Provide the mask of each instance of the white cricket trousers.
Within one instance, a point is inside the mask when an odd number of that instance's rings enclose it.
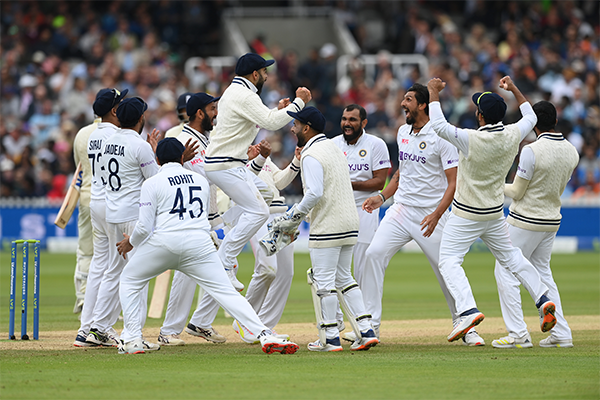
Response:
[[[361,291],[351,273],[352,245],[327,248],[309,248],[313,274],[313,285],[316,285],[317,293],[321,302],[323,324],[334,326],[326,328],[326,337],[330,340],[339,336],[337,325],[336,315],[339,305],[337,296],[333,290],[337,289],[341,291],[355,284],[355,289],[344,291],[343,296],[353,316],[346,316],[349,318],[361,316],[366,314],[365,308]],[[371,324],[367,318],[357,321],[361,332],[371,329]]]
[[[447,288],[444,280],[438,268],[440,244],[444,227],[447,220],[449,212],[445,212],[438,222],[433,234],[429,237],[424,237],[420,224],[424,217],[432,213],[436,207],[416,207],[406,206],[395,202],[386,212],[366,253],[366,261],[361,286],[367,311],[372,315],[372,324],[375,329],[380,327],[382,315],[382,299],[385,273],[391,259],[401,248],[412,240],[417,243],[427,258],[437,279],[448,305],[452,318],[456,318],[456,309],[454,301]]]
[[[527,230],[508,224],[508,229],[512,243],[521,250],[524,256],[529,260],[539,273],[541,280],[549,289],[547,296],[555,303],[557,324],[551,331],[552,336],[559,340],[572,340],[571,331],[563,313],[560,297],[557,286],[553,278],[550,263],[552,247],[557,232],[542,232]],[[509,336],[517,338],[523,337],[527,332],[527,326],[523,319],[520,291],[520,281],[496,260],[495,269],[495,275],[497,283],[502,314]]]
[[[155,233],[145,242],[140,245],[138,250],[124,269],[121,276],[119,293],[124,315],[124,328],[121,337],[126,343],[142,337],[142,329],[144,322],[141,318],[140,309],[144,302],[142,291],[147,285],[149,280],[169,269],[179,270],[189,276],[248,330],[252,334],[257,336],[267,328],[260,320],[248,302],[233,287],[218,257],[211,239],[207,231],[192,230],[194,231]]]
[[[92,200],[90,203],[91,219],[93,230],[93,255],[89,269],[83,307],[80,320],[80,326],[79,330],[89,333],[91,326],[98,297],[98,293],[104,273],[108,267],[112,262],[111,257],[115,255],[109,251],[108,229],[106,219],[106,208],[104,200]],[[114,314],[115,322],[118,317],[118,310]]]
[[[86,289],[86,284],[93,254],[93,229],[91,219],[91,213],[90,206],[86,206],[79,204],[78,223],[78,231],[77,258],[76,267],[74,275],[74,281],[76,296],[78,303],[84,301]]]
[[[107,223],[108,235],[108,244],[110,256],[110,263],[104,272],[98,292],[98,297],[94,311],[93,321],[91,326],[102,332],[105,332],[116,323],[121,306],[118,296],[120,276],[125,266],[134,254],[135,249],[127,255],[127,260],[119,255],[116,246],[118,242],[124,239],[123,232],[130,236],[136,224],[136,220],[119,223]],[[147,306],[147,298],[148,284],[144,289],[145,296],[141,311],[143,320],[145,322]]]
[[[362,273],[366,260],[365,254],[374,237],[379,225],[379,210],[371,213],[362,210],[362,206],[357,206],[357,210],[359,217],[359,232],[356,245],[354,246],[353,253],[354,264],[353,275],[360,287],[362,287],[361,283],[362,279]]]
[[[259,240],[268,233],[267,225],[275,218],[285,214],[281,213],[270,214],[267,221],[250,240],[255,259],[254,271],[245,296],[248,301],[254,308],[262,322],[268,327],[273,329],[281,319],[287,300],[291,286],[294,272],[294,243],[290,244],[272,256],[267,256],[263,247],[259,245]]]
[[[508,225],[504,217],[489,221],[475,221],[463,218],[451,213],[444,228],[440,248],[440,271],[452,296],[456,303],[456,308],[459,315],[470,309],[477,307],[472,292],[470,284],[462,267],[463,258],[477,238],[481,238],[498,261],[506,268],[513,273],[528,291],[535,303],[548,292],[548,287],[541,281],[539,273],[523,255],[520,249],[512,245],[508,231]]]
[[[266,184],[244,166],[223,170],[206,172],[207,178],[216,185],[236,203],[235,207],[239,207],[242,211],[239,221],[224,238],[217,252],[225,268],[229,269],[238,264],[236,258],[250,239],[267,220],[269,216],[269,208],[265,200],[270,203],[273,197],[272,192]]]

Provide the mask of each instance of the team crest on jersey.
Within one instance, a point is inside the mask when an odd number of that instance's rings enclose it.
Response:
[[[427,146],[426,142],[422,141],[424,142],[420,142],[419,147],[422,150],[424,150]]]
[[[364,158],[367,154],[367,151],[364,149],[363,149],[359,151],[359,156]]]

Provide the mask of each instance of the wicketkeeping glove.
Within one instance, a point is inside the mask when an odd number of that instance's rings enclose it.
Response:
[[[262,247],[267,255],[267,256],[271,256],[275,254],[297,239],[299,236],[300,232],[297,230],[292,234],[278,230],[271,230],[259,242]]]
[[[304,218],[307,214],[300,212],[297,208],[297,204],[294,204],[285,214],[276,218],[267,226],[269,231],[282,231],[291,234],[295,233]]]

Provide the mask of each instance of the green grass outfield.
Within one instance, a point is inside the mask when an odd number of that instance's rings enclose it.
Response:
[[[73,273],[75,256],[42,253],[41,322],[39,342],[16,342],[0,339],[0,399],[160,398],[331,399],[436,399],[473,398],[490,399],[539,398],[598,399],[600,395],[600,261],[598,253],[580,253],[572,255],[555,255],[552,262],[555,279],[560,289],[565,313],[574,330],[574,348],[570,349],[494,349],[491,340],[504,335],[493,271],[493,257],[488,253],[468,254],[464,265],[480,309],[487,316],[479,330],[487,343],[486,347],[472,348],[445,341],[451,325],[446,304],[432,271],[423,255],[400,253],[393,258],[386,276],[381,344],[367,352],[351,352],[346,344],[344,352],[332,354],[313,353],[306,350],[306,341],[315,339],[314,314],[305,275],[309,262],[308,255],[296,255],[296,273],[287,306],[278,330],[296,337],[296,327],[305,331],[298,341],[301,349],[294,355],[265,355],[258,347],[243,344],[228,332],[221,332],[232,339],[221,345],[199,342],[138,356],[118,355],[115,349],[74,349],[71,345],[79,323],[72,311],[74,302]],[[1,256],[0,336],[7,338],[10,258],[6,251]],[[544,337],[536,323],[537,312],[529,295],[523,290],[524,311],[535,343]],[[247,284],[251,274],[252,255],[245,254],[240,257],[240,280]],[[49,350],[46,346],[52,331],[66,332],[65,343]],[[214,324],[224,331],[231,321],[220,312]],[[156,331],[163,320],[148,320],[148,330]],[[15,330],[20,331],[20,322],[17,318]],[[31,300],[29,330],[31,336]]]

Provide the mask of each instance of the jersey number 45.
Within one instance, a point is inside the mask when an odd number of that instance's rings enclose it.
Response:
[[[194,213],[193,209],[189,209],[189,215],[191,219],[198,218],[202,215],[203,211],[203,204],[200,198],[194,196],[194,191],[200,191],[203,189],[198,186],[189,186],[189,200],[187,203],[189,208],[195,208],[193,203],[197,202],[199,205],[199,210],[198,215]],[[182,220],[185,218],[185,215],[188,211],[185,206],[184,197],[181,188],[177,188],[173,206],[172,210],[168,213],[173,214],[179,214],[179,219]]]

